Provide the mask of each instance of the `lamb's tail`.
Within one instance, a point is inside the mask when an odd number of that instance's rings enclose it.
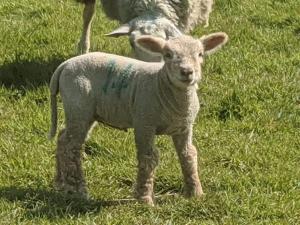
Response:
[[[60,75],[64,67],[64,63],[62,63],[55,71],[52,76],[50,83],[50,97],[51,115],[51,127],[48,135],[48,139],[50,140],[55,136],[57,128],[57,99],[56,97],[59,91],[59,81]]]

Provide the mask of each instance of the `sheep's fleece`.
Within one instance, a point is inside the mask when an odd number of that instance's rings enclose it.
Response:
[[[101,0],[104,11],[108,17],[119,21],[123,25],[106,35],[113,37],[128,35],[135,54],[135,57],[141,60],[148,61],[161,61],[161,57],[152,56],[135,45],[135,40],[142,35],[151,35],[163,38],[167,40],[171,37],[176,37],[191,31],[197,24],[204,24],[208,27],[209,15],[212,9],[213,0],[112,0]],[[78,44],[78,53],[85,53],[89,52],[90,44],[90,34],[91,24],[95,10],[95,0],[76,0],[85,4],[85,8],[83,14],[83,28],[81,38]]]
[[[96,120],[110,126],[123,130],[133,127],[135,121],[145,121],[148,125],[157,126],[157,134],[165,134],[172,135],[183,132],[182,128],[188,129],[194,120],[198,111],[198,98],[193,86],[184,96],[178,95],[168,80],[166,76],[161,76],[157,73],[162,69],[163,63],[148,63],[125,57],[103,53],[96,52],[78,56],[64,62],[59,68],[51,80],[51,90],[53,97],[59,90],[64,104],[64,108],[67,115],[78,116],[83,120],[90,117],[90,115],[97,115]],[[187,104],[191,108],[184,108]],[[90,69],[87,74],[86,68]]]
[[[192,30],[197,24],[206,22],[212,9],[213,0],[113,0],[101,0],[105,13],[111,18],[119,21],[122,23],[126,23],[135,18],[147,14],[153,14],[160,15],[163,17],[165,17],[174,23],[180,30],[184,32],[188,32]]]

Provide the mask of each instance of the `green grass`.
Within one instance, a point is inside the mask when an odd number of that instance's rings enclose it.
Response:
[[[136,162],[132,131],[125,133],[98,125],[87,145],[90,154],[84,156],[84,168],[92,200],[86,202],[76,199],[69,199],[51,189],[55,165],[55,143],[46,139],[50,121],[48,93],[48,82],[53,71],[59,63],[75,54],[77,40],[80,36],[82,8],[72,1],[54,1],[21,0],[17,1],[0,1],[0,111],[0,224],[206,224],[300,224],[300,218],[300,6],[297,0],[254,0],[244,1],[230,0],[216,1],[209,28],[197,27],[192,34],[196,37],[215,31],[226,31],[231,40],[221,51],[208,58],[204,67],[204,80],[200,85],[199,95],[202,107],[194,128],[194,142],[199,152],[199,172],[206,195],[199,200],[182,198],[182,179],[177,158],[169,138],[161,137],[156,140],[161,153],[161,159],[156,176],[155,192],[159,195],[156,206],[152,208],[131,201],[119,200],[131,198],[136,174]],[[126,38],[110,39],[102,36],[118,26],[115,22],[108,20],[99,8],[93,26],[92,49],[126,55],[131,53]],[[63,128],[63,112],[60,104],[60,128]]]

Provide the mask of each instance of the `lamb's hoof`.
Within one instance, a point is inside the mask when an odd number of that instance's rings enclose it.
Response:
[[[204,193],[202,189],[203,188],[194,188],[190,189],[186,189],[184,192],[184,196],[188,198],[199,198],[204,195]]]
[[[144,197],[139,197],[137,198],[139,202],[140,202],[147,205],[152,206],[154,206],[154,202],[152,197],[150,196],[142,196]]]

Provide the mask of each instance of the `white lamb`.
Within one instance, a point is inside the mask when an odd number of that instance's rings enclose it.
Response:
[[[154,199],[153,188],[154,170],[158,163],[158,153],[155,149],[154,144],[155,135],[171,135],[181,164],[184,180],[186,197],[199,196],[203,193],[197,170],[197,152],[192,143],[192,129],[199,107],[197,92],[197,83],[201,78],[201,66],[204,55],[213,52],[227,42],[227,35],[223,33],[213,33],[198,40],[188,36],[182,36],[168,40],[150,36],[140,36],[136,41],[138,45],[150,52],[159,53],[163,55],[165,63],[149,63],[121,56],[97,52],[74,57],[61,64],[54,73],[50,85],[51,97],[52,125],[49,137],[55,137],[57,122],[57,109],[56,96],[60,91],[64,109],[66,127],[60,132],[57,143],[56,162],[57,168],[55,182],[58,189],[81,194],[85,196],[87,192],[81,165],[80,150],[92,125],[96,121],[121,129],[134,128],[135,140],[137,149],[138,169],[136,189],[136,198],[153,206]]]
[[[160,61],[161,58],[147,53],[137,46],[135,44],[135,39],[142,35],[151,35],[163,38],[167,40],[171,37],[175,37],[191,31],[198,24],[204,24],[208,27],[209,15],[212,9],[213,0],[112,0],[101,0],[102,6],[107,16],[118,21],[123,24],[123,25],[109,34],[107,36],[118,37],[124,35],[128,35],[135,54],[135,57],[141,60],[148,61]],[[78,47],[78,53],[86,53],[89,51],[90,43],[90,30],[93,17],[95,13],[95,8],[96,0],[76,0],[85,4],[83,15],[83,28],[81,38]]]

